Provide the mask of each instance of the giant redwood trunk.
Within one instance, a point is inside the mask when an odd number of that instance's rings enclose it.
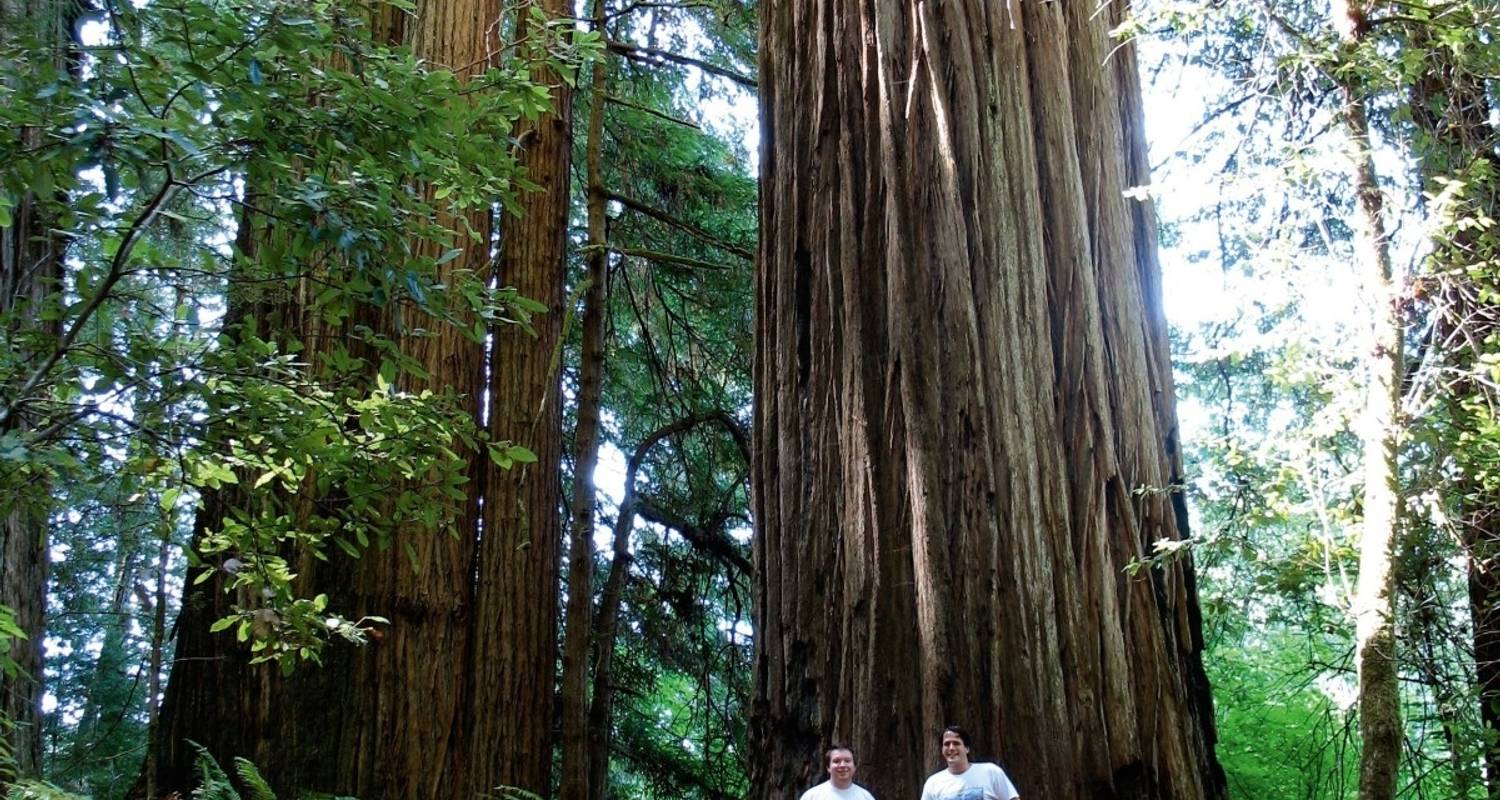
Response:
[[[554,94],[560,112],[542,117],[523,140],[529,179],[543,187],[522,197],[526,218],[506,217],[498,280],[552,309],[535,319],[538,340],[510,328],[498,331],[487,370],[484,346],[455,327],[416,318],[398,320],[401,310],[366,311],[360,323],[394,338],[400,331],[427,327],[429,335],[398,340],[431,377],[430,383],[404,377],[408,389],[451,388],[482,419],[487,388],[489,428],[494,436],[529,446],[539,462],[504,473],[477,456],[469,466],[471,495],[453,524],[453,534],[397,531],[394,547],[370,549],[356,562],[335,552],[326,563],[305,558],[297,565],[302,591],[329,593],[332,606],[351,618],[375,614],[391,620],[378,639],[360,648],[331,644],[321,668],[305,665],[286,678],[272,665],[251,666],[232,636],[207,633],[210,623],[228,612],[231,601],[210,582],[189,594],[178,627],[178,643],[158,736],[160,790],[182,790],[191,785],[192,740],[223,761],[235,756],[250,758],[286,797],[302,789],[377,800],[475,796],[501,785],[547,793],[554,640],[559,441],[556,350],[561,328],[562,247],[567,191],[567,96]],[[477,73],[497,50],[494,25],[503,9],[492,0],[428,0],[409,19],[387,18],[390,41],[406,41],[423,59]],[[320,316],[294,292],[230,309],[263,317],[271,329],[307,340],[306,356],[316,364],[319,343],[347,333],[322,329]],[[482,236],[441,267],[440,281],[462,269],[490,275],[490,214],[481,209],[463,222]],[[198,525],[211,529],[233,506],[254,501],[226,491],[205,496]],[[252,251],[261,232],[252,224],[241,229],[240,249]],[[445,248],[419,241],[418,253],[438,258]]]
[[[1125,193],[1148,180],[1134,52],[1109,38],[1125,5],[987,0],[765,0],[761,7],[762,196],[755,423],[757,603],[752,797],[781,797],[817,781],[822,746],[849,741],[859,755],[861,777],[878,797],[917,797],[924,776],[938,769],[937,741],[944,724],[960,723],[975,733],[976,758],[1002,761],[1024,796],[1055,798],[1213,798],[1223,796],[1191,564],[1182,558],[1131,573],[1126,567],[1186,533],[1172,385],[1150,207]]]

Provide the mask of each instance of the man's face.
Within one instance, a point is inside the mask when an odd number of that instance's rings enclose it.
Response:
[[[968,764],[969,749],[958,734],[949,731],[944,732],[941,743],[942,756],[950,767],[962,771],[967,768]]]
[[[848,788],[851,784],[856,769],[854,758],[851,752],[846,750],[834,750],[828,756],[828,773],[835,786],[841,789]]]

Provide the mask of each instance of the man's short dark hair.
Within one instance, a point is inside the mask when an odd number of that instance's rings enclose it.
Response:
[[[951,733],[957,736],[962,742],[966,748],[972,749],[972,743],[970,734],[962,727],[955,725],[949,725],[943,729],[943,735]]]
[[[831,756],[836,752],[845,752],[849,753],[851,760],[855,757],[851,747],[840,743],[835,743],[825,750],[824,764],[826,768],[831,765]]]

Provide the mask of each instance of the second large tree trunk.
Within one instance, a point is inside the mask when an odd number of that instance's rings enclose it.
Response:
[[[356,562],[336,553],[325,563],[306,558],[297,567],[305,592],[327,592],[334,606],[352,617],[377,614],[391,620],[367,646],[330,645],[323,668],[305,664],[285,679],[273,665],[251,666],[230,635],[208,633],[208,624],[228,612],[231,599],[216,589],[217,579],[189,592],[180,620],[176,660],[164,700],[158,784],[164,791],[190,787],[194,740],[222,761],[238,755],[254,760],[278,791],[310,790],[377,800],[405,800],[502,794],[496,787],[516,787],[545,796],[549,782],[555,623],[560,401],[554,357],[561,331],[561,295],[568,183],[568,96],[560,88],[552,95],[559,113],[542,115],[525,137],[528,178],[542,188],[520,196],[525,218],[505,217],[499,281],[550,307],[535,319],[536,340],[512,328],[496,331],[487,377],[484,346],[453,327],[395,309],[365,310],[362,322],[392,338],[431,375],[430,383],[403,376],[408,388],[451,388],[479,419],[487,393],[490,433],[533,449],[538,462],[502,472],[475,455],[468,468],[470,495],[449,533],[396,532],[401,541],[386,549],[371,548]],[[495,32],[502,5],[492,0],[429,0],[391,37],[437,65],[456,65],[463,78],[483,71],[499,48]],[[281,335],[309,340],[306,356],[316,364],[316,341],[332,338],[308,308],[289,296],[267,308],[245,309]],[[464,224],[482,235],[442,267],[441,280],[460,270],[488,274],[492,215],[485,209],[470,213]],[[227,493],[205,495],[198,525],[210,529],[244,498]],[[445,248],[425,240],[414,244],[419,253],[438,258]],[[247,225],[238,244],[252,250],[261,233]],[[427,337],[398,337],[402,312],[406,329],[432,328]]]
[[[491,463],[483,470],[484,512],[479,538],[473,652],[469,673],[475,690],[469,710],[475,762],[464,796],[508,796],[496,787],[516,787],[546,798],[551,783],[558,592],[558,563],[561,533],[561,392],[559,360],[563,330],[572,135],[572,90],[558,75],[542,69],[532,79],[551,88],[552,109],[519,136],[526,146],[521,158],[528,180],[540,187],[519,197],[521,213],[501,215],[498,283],[547,306],[547,311],[533,319],[534,339],[512,329],[495,332],[491,358],[489,429],[494,440],[515,442],[531,448],[539,460],[503,471]],[[566,18],[572,11],[569,0],[532,0],[548,19]],[[520,37],[530,23],[524,5],[517,14]]]
[[[40,468],[19,471],[21,478],[5,484],[0,502],[0,605],[9,609],[26,639],[12,639],[0,655],[14,662],[22,672],[13,676],[0,671],[0,751],[9,753],[20,776],[35,776],[41,768],[42,745],[41,716],[49,526],[52,487]],[[46,302],[62,289],[65,243],[53,230],[55,223],[46,209],[48,200],[28,192],[18,197],[9,224],[0,227],[0,320],[12,327],[2,332],[7,342],[24,341],[25,334],[59,335],[59,325],[45,317]],[[54,0],[0,0],[0,46],[33,34],[50,49],[42,53],[59,73],[67,72],[68,37],[76,11]],[[0,420],[0,434],[28,431],[37,421],[37,415],[10,405],[36,398],[0,397],[4,418]],[[30,148],[43,147],[43,133],[34,127],[20,130],[21,140]],[[9,769],[0,761],[0,790],[6,785]],[[27,352],[26,356],[40,359],[42,354]]]
[[[753,798],[779,797],[818,781],[821,749],[833,740],[853,743],[865,781],[879,797],[916,797],[924,775],[939,768],[937,734],[946,723],[962,723],[976,735],[976,758],[1001,760],[1025,797],[1198,798],[1222,796],[1191,565],[1183,559],[1127,575],[1127,564],[1151,555],[1153,542],[1185,536],[1176,423],[1150,208],[1123,195],[1147,179],[1134,54],[1107,36],[1126,9],[1090,3],[768,0],[762,5],[762,198],[754,499],[757,575]]]

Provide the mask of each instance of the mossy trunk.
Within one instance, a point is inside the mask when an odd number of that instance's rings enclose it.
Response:
[[[1352,610],[1355,618],[1359,726],[1361,738],[1359,794],[1360,800],[1391,800],[1395,795],[1402,740],[1398,675],[1394,557],[1402,502],[1397,469],[1403,346],[1403,324],[1383,216],[1383,196],[1373,158],[1365,87],[1353,69],[1338,70],[1342,120],[1347,141],[1350,180],[1356,196],[1350,227],[1355,231],[1355,253],[1372,311],[1369,322],[1370,338],[1364,359],[1366,403],[1361,429],[1364,470],[1363,523],[1359,535],[1359,575]],[[1362,46],[1370,25],[1363,0],[1334,0],[1329,8],[1346,53]]]

